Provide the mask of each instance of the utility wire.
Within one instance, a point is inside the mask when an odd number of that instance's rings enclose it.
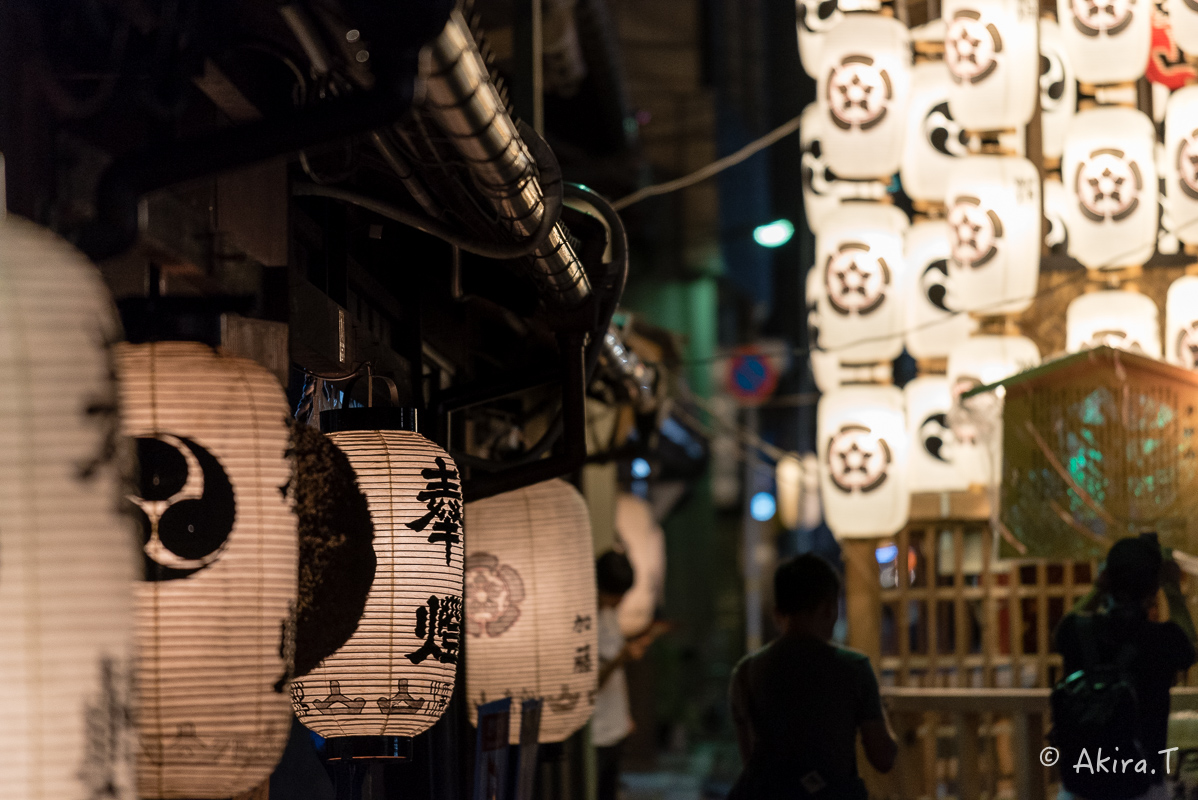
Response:
[[[683,177],[663,183],[644,187],[633,193],[611,203],[613,208],[619,211],[648,198],[670,193],[694,185],[746,160],[753,155],[781,140],[800,128],[801,115],[793,118],[767,134],[741,148],[735,152]]]

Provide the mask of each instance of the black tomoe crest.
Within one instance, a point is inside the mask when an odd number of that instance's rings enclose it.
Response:
[[[215,562],[224,550],[235,521],[235,493],[224,468],[214,456],[191,439],[161,433],[158,437],[141,437],[136,440],[140,470],[139,495],[128,498],[137,507],[142,527],[146,581],[174,580],[190,576]]]

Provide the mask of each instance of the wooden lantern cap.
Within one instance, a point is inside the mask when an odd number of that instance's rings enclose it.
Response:
[[[977,333],[983,335],[1015,336],[1022,334],[1017,323],[1018,314],[983,314],[971,312],[970,316],[978,323]]]

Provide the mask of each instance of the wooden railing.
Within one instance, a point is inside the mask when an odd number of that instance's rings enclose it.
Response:
[[[1058,780],[1055,769],[1043,766],[1039,757],[1046,745],[1050,693],[1048,689],[990,689],[887,687],[881,691],[901,748],[894,772],[886,776],[867,776],[872,796],[896,800],[909,800],[954,796],[961,800],[976,800],[1006,796],[1024,800],[1047,800],[1049,787]],[[1180,687],[1173,690],[1172,710],[1198,710],[1198,687]]]

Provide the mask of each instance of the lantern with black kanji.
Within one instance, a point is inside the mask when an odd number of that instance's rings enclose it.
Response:
[[[518,743],[520,700],[544,698],[539,742],[561,742],[586,723],[594,709],[599,667],[596,584],[590,519],[584,498],[566,482],[556,479],[467,504],[467,518],[470,528],[469,553],[466,560],[465,596],[467,640],[466,688],[473,720],[477,705],[505,697],[512,697],[511,744]]]
[[[118,513],[123,480],[116,447],[116,397],[108,347],[120,334],[110,301],[96,269],[78,252],[50,232],[0,212],[0,407],[0,589],[0,793],[7,800],[47,800],[65,798],[135,799],[133,767],[136,740],[129,724],[129,675],[132,639],[132,582],[136,555],[129,521]]]
[[[404,756],[404,745],[390,740],[412,737],[431,727],[444,712],[452,693],[461,650],[464,525],[460,475],[451,456],[415,431],[415,411],[386,408],[355,408],[324,412],[321,425],[356,470],[359,486],[366,496],[374,527],[375,575],[357,631],[342,646],[305,677],[292,683],[293,704],[300,722],[326,738],[342,757]],[[350,737],[373,737],[372,747],[351,751],[340,747]]]
[[[139,795],[143,800],[227,798],[255,787],[271,773],[287,742],[291,718],[287,684],[291,675],[297,574],[297,522],[282,492],[289,479],[287,402],[275,376],[249,359],[226,355],[200,342],[164,341],[116,347],[123,433],[135,439],[139,464],[137,491],[129,498],[142,535],[142,580],[136,584],[137,646],[135,718],[140,736]]]

